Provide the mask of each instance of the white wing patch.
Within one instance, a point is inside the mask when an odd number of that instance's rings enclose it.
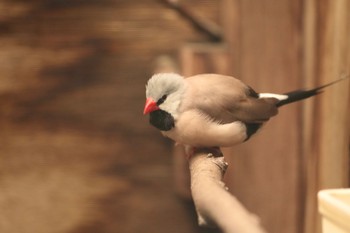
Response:
[[[259,93],[259,98],[273,98],[277,99],[281,101],[282,100],[284,100],[288,98],[288,95],[275,94],[271,93]]]

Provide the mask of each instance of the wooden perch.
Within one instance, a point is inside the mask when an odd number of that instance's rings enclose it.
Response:
[[[199,225],[204,226],[217,226],[225,233],[267,233],[261,226],[258,218],[245,209],[245,208],[233,195],[228,192],[226,187],[222,180],[228,164],[224,160],[224,158],[220,151],[216,152],[216,153],[208,149],[204,149],[199,151],[189,158],[189,162],[191,178],[191,190],[193,199],[197,212]]]

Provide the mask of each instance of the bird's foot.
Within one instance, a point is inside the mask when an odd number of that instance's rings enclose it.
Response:
[[[222,157],[223,155],[220,149],[220,147],[195,147],[186,145],[185,148],[185,150],[186,158],[189,159],[195,154],[198,153],[206,153],[208,156],[213,157]]]
[[[195,153],[196,149],[196,148],[192,146],[186,145],[184,146],[185,152],[185,154],[188,161]]]

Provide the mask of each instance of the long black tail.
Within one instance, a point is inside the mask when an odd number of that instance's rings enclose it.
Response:
[[[280,101],[275,105],[278,107],[280,107],[287,104],[302,100],[316,95],[322,93],[322,89],[323,89],[334,84],[350,77],[349,75],[332,82],[313,89],[307,90],[298,90],[289,92],[284,94],[288,96],[288,98]]]

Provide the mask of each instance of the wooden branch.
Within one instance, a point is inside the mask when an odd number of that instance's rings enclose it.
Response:
[[[191,178],[191,189],[192,195],[196,208],[198,217],[199,225],[204,226],[217,226],[225,233],[267,233],[261,226],[258,217],[246,210],[244,206],[231,194],[227,190],[227,188],[222,181],[225,172],[228,165],[225,161],[220,151],[214,152],[208,149],[204,149],[199,151],[189,158],[189,162]]]

